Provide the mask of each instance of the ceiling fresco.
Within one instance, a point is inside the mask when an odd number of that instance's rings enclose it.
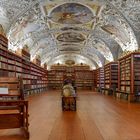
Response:
[[[85,6],[77,3],[66,3],[64,4],[63,4],[59,6],[58,6],[52,10],[49,16],[51,20],[57,23],[66,24],[83,24],[91,21],[92,20],[94,15],[93,14],[91,10]]]
[[[72,43],[75,42],[73,43],[82,42],[86,39],[85,38],[82,34],[74,32],[66,32],[61,34],[57,37],[58,42],[59,41],[64,42],[70,42]]]
[[[132,51],[137,50],[140,45],[140,4],[139,0],[0,0],[0,23],[4,29],[5,33],[9,40],[9,49],[14,52],[16,49],[21,48],[28,44],[32,59],[37,55],[41,55],[41,62],[42,64],[46,62],[48,66],[60,60],[65,64],[66,60],[72,60],[77,64],[81,62],[85,63],[90,64],[92,68],[96,68],[104,65],[106,61],[110,62],[115,60],[125,51]]]

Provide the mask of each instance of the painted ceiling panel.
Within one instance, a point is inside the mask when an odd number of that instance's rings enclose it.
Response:
[[[82,42],[86,39],[85,38],[82,34],[74,32],[66,32],[61,34],[57,37],[58,42],[59,41],[64,42],[70,42],[73,43],[71,42],[77,43],[78,42]]]
[[[14,51],[18,48],[22,48],[26,44],[28,45],[32,58],[39,54],[41,57],[42,63],[47,62],[50,64],[54,61],[55,57],[60,58],[65,60],[67,56],[70,61],[76,58],[79,62],[83,60],[82,55],[84,58],[84,62],[89,62],[94,68],[103,65],[107,59],[107,61],[113,61],[118,55],[118,50],[122,49],[122,51],[133,50],[138,49],[138,42],[140,45],[139,37],[140,39],[140,4],[139,0],[91,0],[71,0],[73,1],[65,0],[9,0],[0,0],[0,23],[3,27],[7,36],[9,39],[9,49]],[[60,55],[62,57],[57,57]],[[65,54],[69,54],[68,56]]]
[[[53,21],[57,23],[66,24],[81,24],[86,23],[91,21],[93,16],[94,16],[91,10],[83,5],[76,3],[64,3],[66,4],[61,4],[63,5],[58,6],[52,10],[49,16],[51,19]]]

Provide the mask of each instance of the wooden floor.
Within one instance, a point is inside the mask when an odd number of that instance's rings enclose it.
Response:
[[[71,111],[67,111],[63,112],[61,108],[61,104],[60,91],[48,91],[47,93],[34,96],[30,97],[29,102],[29,112],[30,116],[29,119],[30,125],[29,129],[30,133],[30,140],[140,140],[140,103],[128,103],[124,101],[120,101],[108,96],[103,95],[95,93],[90,91],[86,91],[78,92],[77,107],[77,112]],[[20,130],[20,129],[14,129],[9,130],[0,130],[0,140],[25,140]]]

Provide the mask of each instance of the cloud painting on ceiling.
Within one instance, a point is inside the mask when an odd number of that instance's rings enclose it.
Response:
[[[63,24],[83,24],[91,21],[95,15],[93,15],[92,11],[87,7],[78,3],[67,3],[60,5],[53,9],[49,16],[50,18],[51,16],[51,20],[58,23]]]
[[[85,40],[85,38],[82,34],[74,32],[67,32],[63,33],[57,36],[57,40],[63,42],[72,42],[76,43],[81,42]]]

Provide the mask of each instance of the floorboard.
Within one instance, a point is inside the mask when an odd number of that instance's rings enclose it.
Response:
[[[129,103],[125,101],[117,100],[110,96],[99,94],[92,91],[78,91],[77,106],[77,111],[66,111],[62,112],[61,103],[60,91],[48,91],[43,94],[35,95],[29,98],[29,121],[30,125],[29,129],[30,133],[30,140],[140,140],[140,103]],[[0,130],[0,140],[25,140],[20,130],[21,129],[11,129],[7,130]]]

